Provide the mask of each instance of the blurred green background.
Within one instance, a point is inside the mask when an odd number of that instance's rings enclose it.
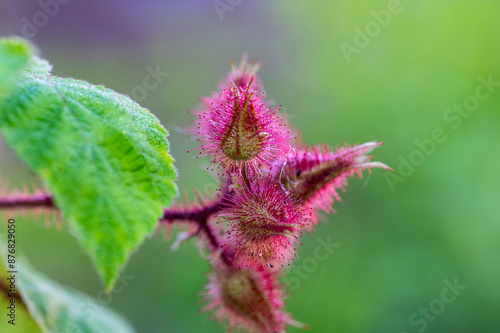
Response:
[[[79,78],[131,95],[135,87],[141,86],[149,66],[170,74],[139,102],[158,116],[170,133],[170,141],[179,172],[179,187],[191,197],[192,189],[215,188],[215,182],[203,168],[203,163],[185,152],[196,146],[180,129],[191,121],[188,111],[196,106],[199,96],[209,94],[229,69],[228,59],[240,60],[243,51],[266,63],[260,72],[268,96],[281,105],[292,125],[299,129],[306,144],[326,143],[332,146],[378,140],[387,143],[373,153],[377,159],[395,168],[393,175],[375,169],[361,180],[352,178],[341,203],[335,205],[337,213],[326,217],[316,233],[305,235],[294,270],[286,280],[293,285],[287,300],[287,309],[296,319],[311,326],[310,332],[500,332],[500,183],[496,175],[500,164],[500,85],[482,86],[479,77],[500,83],[500,1],[403,0],[399,1],[221,1],[227,9],[217,11],[212,1],[69,1],[44,23],[36,14],[45,9],[34,1],[1,0],[0,7],[0,35],[29,35],[44,56],[54,64],[54,74]],[[199,312],[200,295],[209,265],[199,256],[194,240],[174,253],[169,250],[172,239],[165,241],[162,236],[152,237],[137,251],[124,271],[129,280],[121,292],[102,298],[102,286],[86,255],[65,229],[45,228],[41,219],[18,216],[18,248],[24,251],[35,267],[55,280],[98,298],[128,318],[139,332],[223,332],[222,328]],[[0,176],[12,184],[31,182],[33,178],[0,139]],[[328,239],[340,245],[323,262],[315,256],[315,249]],[[445,281],[456,281],[467,288],[452,300]],[[436,128],[442,130],[441,142],[429,143]],[[461,113],[452,109],[466,103]],[[415,141],[427,143],[422,149]]]

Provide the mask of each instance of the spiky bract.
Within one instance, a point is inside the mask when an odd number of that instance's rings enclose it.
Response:
[[[296,324],[283,310],[284,305],[282,288],[279,284],[276,273],[267,272],[262,269],[230,269],[216,268],[209,276],[209,282],[206,287],[205,300],[208,304],[202,310],[207,311],[215,310],[213,316],[220,322],[228,322],[228,331],[235,329],[250,332],[273,333],[284,332],[287,324]]]
[[[284,123],[277,114],[277,109],[270,110],[263,101],[264,96],[256,89],[250,91],[250,82],[247,87],[234,87],[223,90],[218,98],[213,100],[204,112],[198,113],[199,120],[196,132],[203,144],[200,148],[200,156],[213,156],[212,164],[219,166],[225,171],[234,172],[243,168],[257,172],[262,168],[266,168],[271,164],[283,157],[289,149],[289,134]]]
[[[256,265],[273,267],[276,262],[282,265],[290,262],[296,255],[294,246],[302,234],[301,230],[303,226],[308,224],[308,211],[300,208],[297,201],[292,198],[291,193],[282,188],[277,181],[265,179],[255,183],[250,187],[245,187],[235,190],[229,201],[228,207],[219,214],[230,226],[227,239],[224,245],[224,251],[234,254],[234,260],[241,266]]]
[[[352,146],[346,145],[334,151],[326,146],[308,147],[292,151],[287,157],[286,163],[281,168],[281,180],[287,190],[293,190],[296,198],[302,201],[304,207],[313,209],[311,223],[307,228],[311,230],[312,224],[318,224],[317,209],[323,210],[328,213],[332,212],[332,207],[335,200],[341,201],[338,190],[344,191],[347,184],[347,178],[356,174],[361,178],[363,170],[374,168],[391,169],[382,162],[371,162],[371,156],[365,155],[384,143],[369,142],[364,144]]]

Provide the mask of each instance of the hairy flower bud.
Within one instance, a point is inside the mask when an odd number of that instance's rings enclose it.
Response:
[[[371,156],[365,155],[370,152],[375,148],[383,144],[376,142],[369,142],[361,145],[340,147],[335,152],[326,147],[310,147],[303,149],[294,150],[288,155],[286,163],[282,166],[281,173],[281,180],[287,190],[294,190],[294,196],[302,201],[305,207],[314,208],[311,223],[318,224],[316,209],[320,209],[328,213],[332,211],[334,200],[341,201],[340,197],[337,191],[339,189],[343,191],[347,183],[347,178],[352,176],[356,173],[360,177],[362,177],[362,171],[366,169],[377,168],[375,167],[391,170],[388,166],[380,162],[370,162]]]
[[[276,262],[282,265],[293,259],[296,255],[294,244],[302,235],[301,230],[303,226],[308,224],[308,211],[300,208],[289,192],[285,191],[276,181],[268,180],[262,180],[254,184],[235,190],[234,194],[230,197],[228,206],[219,214],[230,226],[227,239],[224,245],[224,251],[232,256],[239,266],[253,265],[273,267]]]
[[[256,89],[250,90],[251,82],[245,87],[233,87],[229,89],[224,89],[218,98],[213,100],[209,108],[198,114],[199,119],[196,134],[201,137],[203,145],[196,149],[201,149],[200,156],[214,156],[212,163],[222,167],[223,171],[234,172],[245,168],[258,172],[262,167],[266,167],[283,157],[289,149],[289,140],[290,136],[283,121],[277,116],[277,109],[271,110],[266,106],[263,100],[264,96]]]
[[[284,332],[286,324],[295,325],[300,325],[292,320],[289,315],[283,312],[284,303],[282,299],[283,294],[275,273],[266,272],[262,269],[230,269],[217,268],[209,277],[209,282],[206,287],[205,298],[208,304],[204,307],[203,311],[214,311],[213,316],[216,320],[228,322],[228,331],[235,329],[251,332],[271,333]]]
[[[221,90],[228,88],[234,85],[239,88],[246,88],[250,83],[250,90],[256,89],[262,90],[262,86],[257,76],[257,70],[261,67],[261,63],[254,60],[248,61],[248,54],[244,53],[242,59],[240,63],[237,67],[232,60],[231,65],[232,69],[228,75],[223,81],[220,86]]]

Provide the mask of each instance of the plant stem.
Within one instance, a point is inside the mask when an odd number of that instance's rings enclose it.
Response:
[[[241,174],[245,184],[248,189],[251,190],[251,186],[247,176],[246,167],[244,166],[241,171]]]
[[[55,208],[53,200],[51,195],[45,194],[39,194],[37,195],[24,195],[17,197],[0,197],[0,209],[23,208],[50,207]]]
[[[164,212],[160,222],[172,222],[176,220],[187,220],[200,223],[199,224],[206,223],[207,218],[220,210],[221,200],[206,206],[199,207],[195,208],[171,209],[164,209]]]
[[[177,220],[191,221],[196,223],[200,226],[200,231],[204,232],[210,244],[211,244],[215,251],[220,251],[221,245],[218,240],[208,222],[210,216],[220,211],[226,199],[223,197],[222,199],[206,206],[198,207],[194,209],[187,208],[179,209],[165,209],[160,223],[172,223]],[[225,253],[221,251],[220,256],[223,263],[230,267],[233,265]]]
[[[164,209],[162,217],[158,223],[173,223],[176,221],[190,221],[198,224],[201,230],[206,236],[212,247],[217,251],[221,250],[221,245],[218,240],[208,222],[210,216],[220,211],[225,200],[224,197],[218,201],[203,206],[192,208],[172,208]],[[41,207],[50,207],[55,209],[59,208],[55,204],[50,194],[38,194],[36,195],[29,195],[0,197],[0,210],[17,209],[27,209]],[[222,251],[220,255],[223,262],[228,266],[232,266],[232,263]]]

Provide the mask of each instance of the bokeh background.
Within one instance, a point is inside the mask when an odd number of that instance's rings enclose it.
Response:
[[[192,189],[216,188],[214,179],[204,171],[204,163],[185,152],[196,145],[180,130],[192,120],[188,111],[196,106],[199,96],[209,94],[229,69],[229,58],[239,60],[244,51],[266,63],[260,72],[267,93],[282,109],[307,144],[325,143],[333,146],[374,140],[385,141],[385,146],[374,151],[375,158],[395,168],[393,175],[378,169],[360,179],[352,179],[334,215],[327,216],[314,234],[305,235],[296,265],[302,272],[292,271],[287,280],[294,285],[287,300],[287,309],[297,320],[311,325],[310,332],[500,332],[500,184],[498,174],[500,162],[500,86],[481,87],[480,77],[500,83],[500,2],[492,0],[472,1],[433,0],[369,1],[235,1],[130,0],[114,1],[68,1],[46,22],[40,21],[42,6],[36,1],[0,0],[0,35],[28,36],[54,66],[54,74],[79,78],[132,95],[135,87],[141,86],[148,67],[168,72],[168,76],[138,101],[153,112],[170,132],[171,152],[177,161],[180,188],[191,198]],[[86,255],[64,227],[62,233],[38,220],[19,216],[17,235],[20,247],[37,269],[57,281],[99,298],[128,319],[139,332],[223,332],[222,328],[200,312],[200,292],[205,284],[208,265],[199,255],[193,240],[174,253],[161,235],[148,240],[132,257],[124,272],[130,279],[121,292],[102,298],[102,286]],[[11,184],[30,183],[35,179],[0,139],[0,177]],[[449,303],[443,302],[442,293],[454,280],[467,287]],[[324,240],[339,244],[325,260],[315,257],[315,250]],[[428,144],[436,128],[442,130],[441,141]],[[474,111],[453,112],[453,106],[465,103]],[[474,105],[476,90],[489,95]],[[415,141],[427,142],[427,153]],[[427,317],[418,312],[430,307]]]

